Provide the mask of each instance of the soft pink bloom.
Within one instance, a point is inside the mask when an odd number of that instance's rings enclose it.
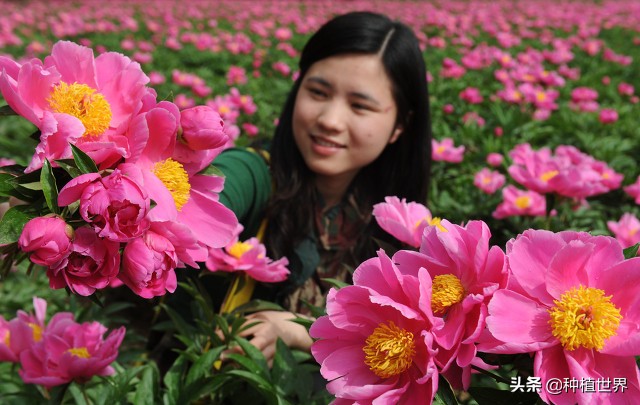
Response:
[[[489,305],[488,330],[498,342],[482,344],[477,348],[482,351],[500,353],[534,353],[534,375],[541,378],[541,398],[546,402],[557,404],[594,403],[603,404],[636,403],[640,401],[640,376],[635,358],[640,352],[640,314],[637,310],[640,300],[635,287],[640,281],[640,258],[625,260],[621,247],[614,238],[570,231],[555,233],[543,230],[528,230],[507,244],[507,258],[509,277],[508,288],[495,292]],[[556,378],[561,381],[572,378],[595,380],[604,376],[626,379],[626,390],[616,392],[585,392],[581,390],[565,390],[552,394],[546,390],[548,380]]]
[[[109,365],[117,359],[119,349],[125,334],[125,327],[112,331],[105,340],[102,336],[107,332],[107,328],[97,322],[78,324],[74,322],[63,328],[56,328],[48,327],[41,341],[19,355],[22,368],[19,372],[21,377],[25,383],[38,384],[48,388],[74,381],[84,383],[96,375],[105,376],[112,375],[116,371]]]
[[[482,168],[474,177],[474,185],[484,192],[488,194],[494,194],[497,190],[503,186],[506,180],[504,175],[496,171],[493,171],[487,168]]]
[[[8,158],[0,158],[0,167],[14,165],[16,164],[16,161],[12,159]]]
[[[31,253],[30,260],[34,263],[45,266],[53,265],[58,263],[62,260],[70,253],[73,234],[73,229],[62,219],[58,217],[37,217],[27,222],[23,228],[20,236],[18,242],[20,249],[25,252]]]
[[[544,216],[546,213],[546,201],[544,196],[529,190],[518,190],[514,185],[509,185],[502,190],[503,200],[498,206],[491,216],[497,219],[502,219],[511,216]]]
[[[473,111],[469,111],[462,116],[461,121],[466,125],[476,124],[478,127],[482,127],[486,124],[484,118],[480,116],[477,112]]]
[[[432,159],[435,161],[444,161],[454,163],[460,163],[463,159],[463,155],[465,150],[465,146],[454,147],[453,139],[449,138],[445,138],[439,141],[432,139]]]
[[[289,76],[291,72],[291,68],[284,62],[280,61],[277,61],[272,64],[272,68],[283,76]]]
[[[438,224],[437,218],[434,219],[429,209],[420,203],[414,202],[408,202],[404,199],[400,200],[397,196],[387,196],[384,203],[375,204],[373,208],[373,214],[379,226],[385,231],[402,242],[416,248],[420,246],[422,235],[425,228],[429,226]]]
[[[26,172],[37,170],[42,166],[44,159],[50,160],[72,158],[70,144],[74,144],[90,155],[101,166],[107,167],[120,158],[129,156],[129,144],[124,134],[132,117],[141,109],[143,97],[149,92],[146,84],[150,81],[142,71],[139,64],[120,54],[109,52],[95,58],[91,49],[66,41],[54,43],[51,54],[45,58],[44,63],[35,58],[21,65],[6,57],[0,56],[0,91],[13,110],[30,121],[41,130],[40,141]],[[92,108],[77,108],[85,102]]]
[[[239,242],[237,235],[224,249],[220,248],[214,248],[209,250],[209,256],[206,261],[206,268],[213,272],[218,271],[235,272],[242,271],[252,278],[258,281],[270,283],[284,281],[290,273],[286,266],[289,264],[288,259],[284,257],[275,261],[266,256],[266,249],[264,245],[260,243],[258,239],[254,237],[244,242]],[[240,234],[242,227],[240,224],[236,230],[236,234]]]
[[[150,200],[146,192],[132,179],[124,175],[117,167],[112,173],[105,177],[101,177],[98,173],[84,174],[73,179],[63,187],[58,196],[58,205],[66,206],[80,200],[79,212],[83,219],[92,225],[100,237],[119,242],[125,242],[141,236],[149,228],[149,221],[146,217],[150,209]]]
[[[638,176],[638,177],[634,183],[630,185],[623,188],[624,191],[630,196],[635,199],[635,203],[639,205],[640,205],[640,176]]]
[[[105,288],[118,274],[120,267],[119,243],[98,237],[94,230],[88,227],[81,227],[76,230],[70,253],[58,263],[50,266],[47,270],[50,287],[56,289],[68,287],[75,293],[85,296],[93,294],[95,290]]]
[[[311,351],[317,362],[321,364],[320,372],[329,382],[327,386],[328,391],[337,397],[336,403],[374,403],[387,404],[408,403],[419,398],[422,403],[431,404],[438,387],[438,372],[435,366],[432,329],[441,326],[442,320],[433,316],[431,306],[431,279],[425,269],[418,269],[417,275],[406,275],[401,273],[392,261],[383,251],[379,251],[378,257],[367,260],[356,269],[353,277],[354,285],[330,290],[327,299],[327,315],[316,319],[310,330],[311,336],[318,340],[313,343]],[[381,345],[392,344],[400,350],[396,357],[387,356]]]
[[[243,123],[242,125],[242,129],[247,135],[252,137],[258,135],[259,131],[259,129],[256,125],[249,123]]]
[[[548,183],[560,174],[561,167],[559,162],[553,158],[551,151],[547,148],[542,148],[536,151],[532,149],[530,144],[517,144],[509,154],[513,160],[513,164],[508,168],[508,172],[512,176],[514,180],[531,190],[541,193],[547,193],[555,190],[552,184]]]
[[[191,150],[196,150],[215,149],[220,148],[226,144],[228,137],[225,132],[224,122],[218,113],[212,108],[208,106],[198,106],[180,111],[180,123],[182,130],[181,136]]]
[[[8,322],[0,315],[0,361],[5,361],[14,363],[19,362],[20,354],[42,339],[42,334],[45,327],[45,320],[47,304],[45,300],[37,297],[33,297],[33,302],[35,315],[19,310],[16,317]]]
[[[246,72],[244,68],[237,66],[231,66],[227,74],[227,85],[232,86],[239,84],[247,84],[247,79]]]
[[[443,106],[443,112],[448,115],[448,114],[452,114],[454,111],[454,106],[451,104],[447,104]]]
[[[177,286],[177,279],[174,271],[178,264],[178,258],[173,244],[166,238],[152,231],[148,231],[141,237],[127,243],[123,251],[122,264],[122,269],[118,276],[133,292],[142,297],[147,299],[163,295],[167,292],[174,292]]]
[[[177,105],[180,110],[194,107],[196,104],[194,99],[190,97],[189,97],[183,93],[180,93],[175,96],[174,101],[175,105]]]
[[[634,94],[634,90],[635,90],[633,85],[625,82],[621,82],[618,86],[617,88],[620,95],[624,95],[631,96]]]
[[[458,64],[455,60],[449,58],[445,58],[442,63],[442,68],[440,72],[440,76],[447,78],[454,78],[456,79],[462,77],[466,73],[466,69],[462,66]]]
[[[617,121],[619,117],[617,111],[613,109],[602,109],[599,114],[599,118],[600,122],[604,124],[608,124],[613,123]]]
[[[163,74],[157,71],[153,71],[149,73],[150,85],[156,85],[164,83],[166,80]]]
[[[192,90],[195,95],[203,98],[208,96],[213,92],[212,88],[203,84],[197,84],[192,87]]]
[[[634,245],[640,241],[640,221],[636,216],[631,213],[624,213],[618,222],[612,221],[607,221],[607,227],[614,235],[623,248],[626,248]]]
[[[503,162],[504,158],[502,154],[493,152],[487,155],[486,162],[493,167],[497,167],[501,165]]]
[[[460,99],[470,104],[478,104],[483,101],[483,97],[481,94],[479,89],[474,87],[466,87],[459,95]]]
[[[293,34],[291,30],[289,28],[285,27],[280,27],[275,30],[274,35],[275,38],[280,41],[286,41],[292,38]]]
[[[432,279],[431,306],[434,316],[443,319],[443,327],[433,330],[437,350],[436,360],[437,368],[447,376],[449,382],[458,388],[468,388],[471,376],[471,365],[483,367],[484,363],[478,358],[475,343],[485,327],[485,319],[489,301],[494,292],[505,287],[507,282],[504,252],[497,246],[489,247],[491,234],[487,225],[481,221],[471,221],[462,227],[443,220],[440,227],[430,227],[425,230],[419,252],[401,250],[394,255],[393,259],[401,273],[418,277],[420,269],[426,269]]]
[[[237,221],[235,214],[218,201],[218,193],[222,190],[224,179],[218,176],[198,174],[206,168],[221,150],[215,149],[194,151],[185,144],[176,140],[181,115],[175,105],[167,102],[161,102],[136,119],[136,126],[132,126],[129,137],[135,140],[135,153],[120,166],[123,173],[131,177],[146,190],[150,198],[156,205],[148,212],[148,219],[153,222],[175,222],[185,225],[193,234],[203,247],[221,247],[226,245],[232,237]]]
[[[497,137],[502,137],[504,133],[504,131],[502,127],[498,127],[494,128],[494,135]]]

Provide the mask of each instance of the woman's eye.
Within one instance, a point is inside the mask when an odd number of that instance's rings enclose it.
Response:
[[[358,103],[353,103],[351,107],[357,110],[370,110],[370,108],[366,105]]]
[[[327,94],[323,91],[318,89],[312,88],[311,88],[307,90],[313,95],[319,97],[325,97],[326,95]]]

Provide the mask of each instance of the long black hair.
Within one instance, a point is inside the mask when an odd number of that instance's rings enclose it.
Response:
[[[299,76],[287,98],[272,141],[271,150],[271,171],[275,186],[273,195],[267,209],[268,225],[265,242],[273,257],[289,256],[298,242],[312,231],[316,193],[313,173],[306,165],[295,143],[292,128],[292,119],[296,97],[301,84],[309,68],[318,61],[341,54],[379,54],[392,86],[392,94],[397,106],[397,124],[404,129],[396,142],[389,144],[377,159],[360,170],[350,186],[357,200],[360,212],[371,213],[373,204],[384,201],[384,197],[393,195],[412,201],[426,203],[430,174],[431,146],[431,126],[425,64],[417,39],[412,30],[402,23],[390,20],[387,16],[369,12],[353,12],[338,16],[327,22],[311,37],[302,52],[299,64]],[[381,236],[382,232],[373,221],[361,234],[356,249],[356,260],[364,260],[374,253],[368,246],[369,236]]]

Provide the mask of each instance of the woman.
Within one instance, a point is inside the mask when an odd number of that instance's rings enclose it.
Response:
[[[387,239],[371,218],[372,206],[391,194],[412,201],[426,202],[429,179],[431,131],[425,65],[417,40],[411,29],[382,15],[366,12],[355,12],[336,17],[321,27],[305,46],[299,63],[300,73],[287,99],[271,145],[269,166],[257,153],[234,148],[221,154],[214,163],[226,176],[225,187],[219,199],[235,212],[245,229],[244,237],[254,236],[263,218],[268,222],[264,240],[271,258],[289,257],[291,275],[289,281],[275,292],[275,299],[293,312],[264,311],[249,316],[251,322],[263,321],[242,333],[270,360],[275,352],[275,342],[279,336],[291,347],[308,349],[312,341],[305,328],[289,321],[305,310],[304,301],[320,306],[330,286],[320,280],[324,278],[348,280],[351,269],[376,253],[375,239]]]

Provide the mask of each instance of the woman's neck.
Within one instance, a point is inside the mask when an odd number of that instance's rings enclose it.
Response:
[[[327,177],[325,176],[317,176],[315,182],[318,191],[322,197],[325,203],[325,207],[331,207],[341,202],[348,189],[350,184],[354,177],[355,176],[350,174],[348,175]]]

